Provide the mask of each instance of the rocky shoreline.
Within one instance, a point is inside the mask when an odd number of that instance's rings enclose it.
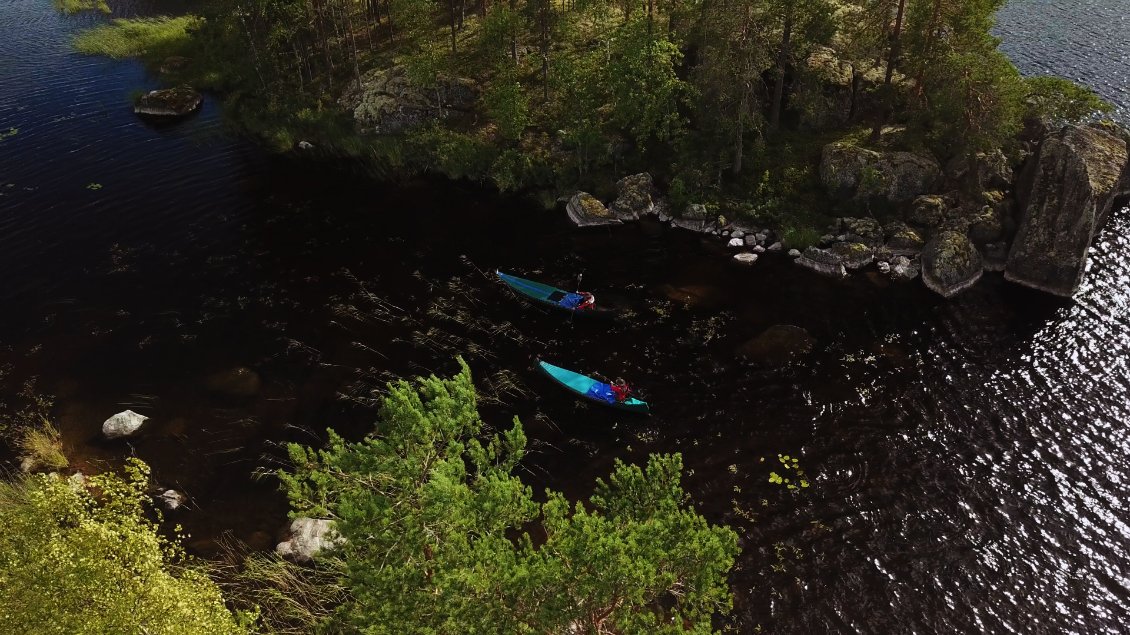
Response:
[[[797,265],[839,279],[872,265],[895,281],[909,281],[921,276],[924,286],[948,299],[975,286],[985,272],[1003,272],[1006,280],[1064,298],[1071,298],[1083,280],[1088,248],[1114,208],[1130,200],[1130,131],[1107,122],[1053,128],[1045,122],[1029,122],[1011,162],[1002,151],[952,161],[944,167],[931,157],[902,151],[883,152],[838,142],[825,146],[820,167],[822,185],[837,199],[870,211],[873,203],[882,212],[865,217],[847,216],[834,218],[818,241],[803,250],[787,249]],[[585,191],[561,199],[569,218],[577,227],[618,225],[648,216],[685,230],[720,236],[735,253],[735,262],[753,265],[764,252],[786,252],[780,228],[758,227],[730,221],[697,203],[675,211],[647,172],[621,178],[616,184],[616,197],[606,204]]]

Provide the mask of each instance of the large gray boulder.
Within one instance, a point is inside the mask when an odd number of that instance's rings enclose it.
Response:
[[[103,423],[102,430],[104,436],[109,439],[114,439],[129,436],[135,433],[148,418],[131,410],[126,410],[110,417]]]
[[[896,204],[908,203],[918,196],[936,189],[941,177],[941,169],[937,161],[931,157],[907,152],[877,151],[842,142],[835,142],[823,147],[820,169],[821,182],[832,195],[859,199],[876,198]]]
[[[667,209],[665,201],[656,187],[650,174],[646,172],[625,177],[616,182],[617,197],[608,208],[620,220],[635,220],[649,214],[656,214]]]
[[[154,90],[144,94],[135,102],[134,111],[139,116],[163,119],[173,119],[186,116],[193,113],[201,107],[204,98],[200,93],[188,87],[181,86],[173,88]]]
[[[465,78],[435,77],[425,83],[415,82],[401,65],[388,68],[375,69],[362,76],[360,91],[353,82],[338,102],[353,114],[354,119],[362,131],[378,134],[395,134],[423,123],[445,119],[453,113],[470,111],[478,98],[479,88],[475,81]]]
[[[294,519],[289,526],[286,540],[278,544],[275,550],[278,555],[300,563],[307,563],[312,562],[315,556],[322,552],[340,544],[342,540],[335,530],[331,520],[300,517]]]
[[[1095,234],[1109,215],[1114,203],[1130,194],[1130,154],[1125,133],[1098,125],[1069,126],[1045,138],[1017,186],[1017,199],[1022,218],[1006,264],[1005,279],[1062,297],[1071,297],[1080,285],[1085,268],[1087,251]]]
[[[567,203],[566,210],[570,219],[576,226],[581,227],[609,225],[619,225],[623,222],[615,217],[600,201],[590,194],[585,192],[577,192]]]
[[[921,275],[926,286],[946,298],[950,298],[973,286],[983,276],[983,261],[980,253],[964,233],[952,231],[943,231],[933,238],[927,245],[921,256]]]

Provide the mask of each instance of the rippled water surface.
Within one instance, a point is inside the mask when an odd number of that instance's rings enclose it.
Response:
[[[0,130],[19,129],[0,143],[0,380],[9,398],[28,377],[57,398],[59,419],[77,468],[99,469],[133,453],[153,463],[158,482],[188,492],[194,506],[175,517],[193,533],[192,549],[208,556],[222,532],[267,548],[286,512],[272,481],[251,476],[280,465],[281,441],[316,442],[327,425],[361,435],[373,417],[373,385],[395,375],[453,371],[453,355],[464,354],[476,372],[490,421],[522,417],[534,448],[525,466],[531,481],[583,496],[615,458],[638,459],[653,451],[681,451],[689,471],[687,483],[704,513],[739,529],[745,550],[734,578],[741,630],[785,632],[1120,632],[1130,605],[1127,425],[1130,415],[1130,218],[1117,213],[1093,249],[1090,274],[1073,304],[1057,303],[1006,284],[995,274],[954,302],[944,303],[916,285],[891,287],[875,274],[831,283],[769,257],[750,269],[734,268],[717,242],[649,223],[589,233],[572,230],[561,216],[465,186],[439,183],[381,185],[339,169],[270,158],[224,130],[211,99],[199,116],[175,127],[154,128],[137,121],[127,107],[132,91],[157,85],[137,63],[86,58],[68,52],[68,38],[100,15],[58,16],[45,0],[9,0],[0,6]],[[1086,82],[1118,105],[1117,116],[1127,122],[1129,58],[1121,41],[1128,2],[1017,0],[1002,12],[1004,46],[1026,73],[1055,72]],[[523,305],[491,280],[497,267],[568,285],[578,271],[600,299],[626,311],[623,322],[575,322]],[[655,416],[640,420],[578,404],[532,372],[538,356],[583,370],[626,375],[655,406]],[[775,323],[801,325],[817,342],[802,365],[762,371],[740,362],[734,350]],[[100,421],[127,406],[151,417],[146,433],[125,445],[99,441]],[[796,497],[767,481],[779,452],[799,456],[814,485]],[[241,366],[254,370],[263,382],[237,396],[219,389],[215,375]],[[122,14],[152,10],[142,4],[120,8]]]

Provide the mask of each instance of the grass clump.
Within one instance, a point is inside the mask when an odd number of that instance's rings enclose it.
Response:
[[[198,26],[201,21],[198,17],[189,15],[176,17],[161,16],[152,18],[116,19],[108,24],[96,27],[78,34],[74,41],[75,49],[82,53],[92,55],[103,55],[116,59],[135,57],[154,59],[166,57],[185,49],[190,43],[190,30]]]
[[[55,0],[55,4],[56,8],[64,13],[69,15],[88,10],[96,10],[106,14],[111,13],[111,9],[105,0]]]
[[[69,463],[64,453],[61,434],[55,426],[48,422],[38,427],[26,429],[21,438],[19,444],[22,462],[33,469],[59,470],[67,467]]]
[[[797,249],[802,251],[806,248],[814,245],[820,241],[821,234],[818,230],[812,227],[799,227],[796,226],[783,229],[781,241],[783,245],[786,249]]]

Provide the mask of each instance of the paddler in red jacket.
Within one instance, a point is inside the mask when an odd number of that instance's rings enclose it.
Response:
[[[622,403],[627,400],[630,394],[630,388],[624,379],[618,377],[611,385],[611,389],[617,402]]]

